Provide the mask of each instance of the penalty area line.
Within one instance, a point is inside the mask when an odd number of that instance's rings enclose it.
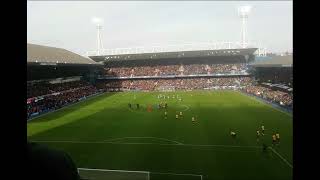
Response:
[[[156,174],[170,175],[185,176],[192,176],[201,177],[202,179],[202,175],[200,174],[191,174],[177,173],[171,173],[167,172],[169,173],[159,172],[151,172],[149,173]]]
[[[92,171],[96,171],[109,172],[122,172],[137,173],[143,173],[147,174],[150,172],[146,171],[135,171],[123,170],[107,169],[98,169],[82,168],[78,168],[78,170]]]
[[[279,157],[291,168],[293,168],[293,165],[290,163],[283,157],[275,150],[271,147],[268,148],[270,149]]]
[[[182,173],[163,172],[158,172],[144,171],[140,171],[124,170],[107,169],[99,169],[83,168],[78,168],[78,172],[79,170],[86,171],[92,171],[109,172],[113,172],[130,173],[135,173],[148,174],[146,175],[150,176],[150,174],[155,174],[166,175],[183,176],[187,176],[200,177],[202,180],[203,175],[199,174]]]

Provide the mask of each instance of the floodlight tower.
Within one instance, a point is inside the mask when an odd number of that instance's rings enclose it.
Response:
[[[97,55],[101,55],[100,54],[103,49],[102,36],[101,37],[102,24],[103,22],[101,18],[94,17],[92,20],[92,22],[96,25],[97,31]]]
[[[97,27],[97,54],[100,55],[100,51],[103,50],[102,38],[101,35],[102,25],[98,24]]]
[[[241,36],[241,40],[242,48],[246,48],[247,46],[246,37],[247,39],[246,35],[247,31],[247,22],[248,16],[251,10],[251,6],[242,6],[238,8],[238,14],[242,21]]]

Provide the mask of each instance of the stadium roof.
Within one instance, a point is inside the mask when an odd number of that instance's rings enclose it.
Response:
[[[98,56],[91,56],[89,57],[97,62],[104,61],[109,61],[138,60],[142,60],[163,59],[167,59],[172,58],[170,59],[182,58],[203,57],[225,56],[241,56],[250,55],[254,53],[257,49],[258,48],[248,48],[244,49],[230,49],[208,50],[187,51],[173,52],[157,52],[153,53],[131,54],[112,55]]]
[[[69,51],[65,49],[52,47],[45,46],[32,44],[27,43],[27,63],[51,64],[55,65],[58,64],[94,64],[99,64],[89,58],[84,57],[77,54]]]
[[[291,55],[287,55],[285,56],[273,56],[267,60],[256,61],[250,65],[257,67],[291,67],[293,62],[293,56]]]

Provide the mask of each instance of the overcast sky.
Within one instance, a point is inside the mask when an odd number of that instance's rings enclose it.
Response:
[[[70,2],[62,1],[28,1],[27,6],[27,39],[29,43],[65,48],[74,52],[84,55],[87,51],[96,50],[96,28],[92,21],[92,17],[99,17],[104,19],[102,34],[104,48],[126,48],[130,47],[175,44],[181,44],[185,42],[231,41],[234,42],[241,40],[241,22],[237,12],[237,7],[241,5],[251,5],[253,8],[248,20],[248,40],[254,42],[260,42],[268,51],[277,52],[292,51],[292,1],[264,1],[266,2],[252,1],[245,2],[237,1],[232,2],[198,1],[158,1],[152,2],[136,1],[99,1],[94,2],[86,1]]]

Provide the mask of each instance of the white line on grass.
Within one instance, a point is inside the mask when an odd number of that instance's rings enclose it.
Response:
[[[83,168],[77,168],[80,170],[92,171],[96,171],[111,172],[122,172],[137,173],[142,173],[147,174],[150,172],[146,171],[136,171],[122,170],[107,169],[97,169]]]
[[[149,173],[156,174],[171,175],[186,176],[195,176],[200,177],[203,175],[195,174],[185,174],[181,173],[183,174],[179,173],[169,173],[155,172],[151,172]]]
[[[65,143],[84,144],[105,144],[124,145],[150,145],[169,146],[179,146],[198,147],[219,147],[236,148],[262,148],[259,146],[242,146],[224,145],[205,144],[168,144],[150,143],[118,143],[102,141],[47,141],[39,140],[35,140],[31,142],[35,142],[54,143]]]
[[[138,171],[122,170],[106,169],[98,169],[82,168],[78,168],[78,170],[90,171],[94,171],[111,172],[122,172],[127,173],[125,172],[130,173],[140,173],[147,174],[149,177],[151,172],[151,174],[155,174],[170,175],[181,176],[191,176],[200,177],[202,180],[202,176],[204,175],[196,174],[189,174],[179,173],[163,172],[158,172],[142,171]]]
[[[283,157],[275,150],[271,147],[268,148],[270,149],[284,161],[290,168],[293,168],[293,165],[290,163]]]
[[[181,111],[185,111],[189,110],[189,106],[185,105],[181,105],[185,107],[187,107],[183,110]]]
[[[184,144],[177,141],[167,139],[163,138],[151,137],[123,137],[121,138],[117,138],[105,140],[104,141],[110,142],[118,140],[127,139],[156,139],[166,141],[172,142],[178,144]]]

